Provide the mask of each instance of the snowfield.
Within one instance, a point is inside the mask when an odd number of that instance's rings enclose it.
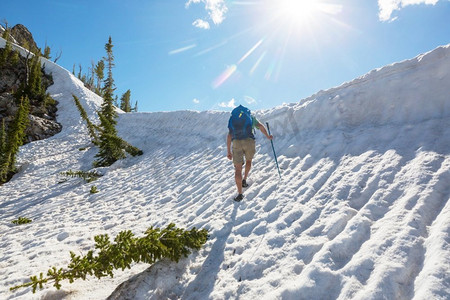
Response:
[[[144,151],[144,155],[119,161],[110,167],[98,169],[104,176],[90,184],[74,177],[62,183],[60,172],[71,170],[91,170],[97,149],[91,145],[86,126],[80,117],[72,98],[73,93],[93,118],[102,101],[68,71],[45,59],[46,71],[53,74],[54,84],[47,91],[59,102],[58,119],[64,131],[51,138],[22,146],[18,160],[20,171],[12,180],[0,187],[0,299],[169,299],[450,299],[450,44],[412,59],[378,69],[341,86],[320,92],[299,102],[255,113],[260,121],[270,123],[282,176],[279,181],[270,143],[261,133],[257,133],[257,152],[244,199],[240,204],[231,201],[236,192],[232,164],[226,157],[226,137],[229,112],[203,112],[189,111],[119,114],[118,125],[119,135]],[[45,273],[51,266],[66,267],[70,259],[69,252],[84,253],[93,248],[95,235],[107,233],[112,237],[128,228],[140,237],[149,226],[165,227],[170,222],[185,228],[208,228],[211,237],[204,247],[178,263],[161,261],[152,266],[140,264],[129,270],[115,272],[115,278],[79,280],[71,284],[64,282],[60,291],[50,286],[33,294],[27,289],[10,292],[9,287],[28,281],[29,276]],[[31,224],[17,226],[10,223],[21,216],[33,219]],[[93,184],[101,191],[96,194],[88,193]]]

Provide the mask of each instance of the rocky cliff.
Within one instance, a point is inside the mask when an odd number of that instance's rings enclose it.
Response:
[[[27,58],[19,55],[19,61],[14,63],[7,59],[5,63],[0,64],[0,124],[5,121],[6,127],[12,121],[18,108],[18,101],[14,95],[15,92],[19,90],[20,86],[26,83],[27,79],[27,66],[29,63]],[[61,131],[61,125],[56,121],[57,103],[53,101],[50,103],[43,103],[38,99],[29,99],[31,107],[29,117],[30,122],[26,132],[26,142],[43,139],[52,136]],[[19,24],[11,28],[11,42],[33,51],[39,51],[37,46],[31,34],[25,26]],[[50,75],[46,74],[41,69],[41,86],[45,90],[54,83]],[[0,58],[6,50],[4,48],[0,48]],[[5,29],[1,26],[0,32]]]

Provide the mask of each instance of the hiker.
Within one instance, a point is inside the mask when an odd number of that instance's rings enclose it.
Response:
[[[234,109],[231,114],[228,125],[229,131],[227,138],[227,155],[228,159],[233,160],[235,171],[235,180],[238,192],[238,195],[233,199],[240,202],[243,198],[243,193],[242,188],[248,186],[246,181],[251,168],[252,160],[255,153],[255,137],[253,131],[254,128],[258,128],[268,139],[272,140],[273,136],[268,134],[266,129],[251,113],[249,109],[240,105]],[[245,157],[245,166],[244,177],[242,177],[242,169],[244,165],[244,155]]]

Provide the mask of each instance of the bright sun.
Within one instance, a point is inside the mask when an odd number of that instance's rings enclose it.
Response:
[[[313,0],[277,0],[278,12],[278,16],[291,22],[298,23],[305,23],[310,19],[319,11],[317,1]]]

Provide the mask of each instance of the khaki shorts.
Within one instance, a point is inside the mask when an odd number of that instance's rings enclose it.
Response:
[[[235,165],[239,165],[244,163],[244,157],[245,155],[245,160],[252,160],[255,154],[255,140],[251,138],[246,138],[248,139],[240,140],[233,140],[232,146],[233,158],[233,162]]]

